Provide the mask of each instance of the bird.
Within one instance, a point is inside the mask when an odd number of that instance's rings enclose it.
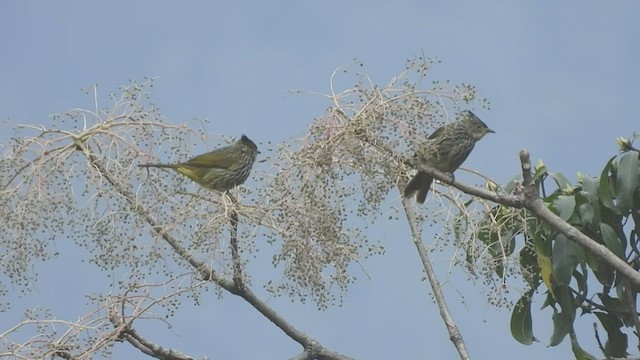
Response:
[[[473,149],[476,143],[488,133],[496,133],[491,129],[471,111],[465,110],[460,113],[459,120],[441,126],[428,137],[426,142],[421,145],[415,155],[420,163],[433,167],[441,172],[450,173],[453,179],[453,172],[461,166]],[[433,181],[433,176],[419,170],[416,175],[409,181],[404,190],[404,197],[409,198],[415,194],[417,203],[423,204]]]
[[[170,168],[187,177],[201,186],[210,189],[220,192],[225,192],[245,182],[249,175],[259,152],[255,143],[243,134],[238,140],[227,146],[219,148],[207,153],[196,156],[185,162],[169,164],[138,164],[139,167],[147,168],[151,167],[160,168]]]

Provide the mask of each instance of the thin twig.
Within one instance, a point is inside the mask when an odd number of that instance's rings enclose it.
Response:
[[[461,359],[466,360],[471,358],[466,348],[461,334],[447,306],[446,300],[442,291],[441,286],[430,260],[428,254],[421,237],[421,233],[413,210],[406,198],[402,198],[402,202],[412,235],[413,242],[416,247],[424,269],[432,289],[434,297],[438,306],[442,318],[449,334],[450,339],[456,348],[459,354]]]

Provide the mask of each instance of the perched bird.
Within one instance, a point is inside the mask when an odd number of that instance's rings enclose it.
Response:
[[[460,113],[461,118],[454,122],[443,125],[430,135],[425,143],[421,144],[416,154],[418,161],[435,168],[442,172],[451,173],[461,166],[473,149],[476,143],[488,133],[496,133],[470,111],[466,110]],[[433,180],[430,175],[419,170],[406,186],[404,190],[404,195],[407,199],[415,193],[417,203],[424,203]]]
[[[189,178],[203,187],[222,192],[226,191],[245,182],[249,175],[253,165],[259,152],[255,143],[243,134],[239,139],[232,144],[195,157],[183,163],[169,164],[140,164],[139,167],[145,167],[170,168]]]

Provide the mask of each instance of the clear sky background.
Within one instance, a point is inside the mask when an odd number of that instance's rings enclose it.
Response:
[[[77,107],[92,107],[91,98],[79,90],[97,83],[102,94],[113,92],[130,79],[158,76],[153,98],[170,121],[179,124],[194,118],[211,118],[209,132],[235,136],[245,133],[257,142],[278,143],[302,134],[313,118],[322,114],[327,105],[321,97],[290,95],[290,90],[327,92],[332,70],[357,58],[374,81],[381,85],[404,69],[405,59],[424,54],[444,61],[431,72],[431,79],[475,84],[491,102],[491,109],[473,109],[497,133],[484,139],[465,164],[505,183],[519,171],[518,150],[528,148],[534,160],[542,157],[552,171],[561,171],[573,181],[578,170],[595,176],[617,149],[614,139],[640,129],[636,108],[640,97],[640,3],[633,1],[388,1],[172,2],[119,0],[104,2],[74,1],[4,1],[0,6],[0,117],[11,120],[0,124],[0,139],[6,141],[13,123],[46,123],[49,115]],[[272,299],[268,302],[298,327],[329,348],[359,359],[448,359],[457,357],[420,273],[420,264],[403,222],[385,225],[378,233],[388,253],[363,263],[371,279],[364,277],[346,294],[344,305],[319,313],[312,304],[292,304],[286,299]],[[163,346],[174,347],[197,357],[206,354],[215,359],[282,359],[300,353],[298,345],[240,300],[227,295],[221,302],[211,295],[201,307],[186,306],[172,321],[174,328],[168,332],[160,323],[140,330],[149,338]],[[456,320],[473,358],[565,359],[572,356],[568,341],[555,348],[547,348],[551,325],[549,312],[534,312],[535,332],[542,342],[526,348],[510,338],[509,312],[486,305],[478,287],[459,274],[447,273],[448,253],[441,253],[435,260]],[[88,311],[82,299],[74,298],[73,288],[97,283],[99,274],[88,265],[67,259],[75,250],[60,239],[59,248],[69,250],[64,261],[58,259],[40,268],[45,273],[33,291],[8,313],[0,314],[0,330],[18,320],[24,308],[40,303],[53,307],[56,317],[71,320]],[[122,343],[115,348],[118,358],[145,358]],[[586,349],[598,355],[592,337],[584,338]],[[590,322],[585,322],[585,335],[590,336]]]

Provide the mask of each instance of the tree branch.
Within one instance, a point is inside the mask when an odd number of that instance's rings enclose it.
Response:
[[[434,178],[445,184],[452,186],[467,194],[515,208],[521,208],[526,207],[526,198],[518,195],[512,195],[504,193],[500,193],[461,182],[452,178],[449,174],[444,173],[436,169],[423,164],[418,164],[413,160],[405,159],[405,162],[417,170],[422,171],[430,175]]]
[[[449,334],[449,336],[459,354],[461,359],[466,360],[470,359],[470,357],[461,334],[447,306],[446,300],[442,291],[440,283],[436,275],[421,237],[421,232],[417,225],[418,223],[412,208],[406,199],[402,197],[402,202],[412,234],[413,242],[416,247],[424,269],[432,289],[434,297],[438,306],[442,318]]]
[[[640,274],[634,269],[604,246],[600,244],[584,234],[551,211],[547,207],[539,197],[532,180],[530,157],[526,150],[521,150],[520,155],[524,181],[517,195],[501,194],[488,190],[459,182],[446,174],[423,164],[418,164],[413,160],[404,158],[404,162],[419,170],[427,173],[443,183],[450,185],[465,193],[508,206],[527,209],[537,217],[568,238],[590,251],[627,278],[636,286],[640,287]]]
[[[104,166],[100,160],[85,148],[83,151],[91,163],[119,194],[125,198],[133,210],[145,219],[155,233],[168,243],[181,258],[189,263],[205,280],[213,282],[229,292],[242,298],[273,323],[292,339],[302,345],[304,349],[314,354],[315,358],[323,360],[350,360],[351,358],[325,348],[317,341],[297,329],[259,298],[246,286],[237,286],[236,282],[228,279],[191,255],[181,244],[178,240],[165,230],[163,224],[153,217],[145,207],[137,203],[135,194],[114,178]]]
[[[109,319],[115,328],[119,330],[117,336],[118,339],[124,339],[143,353],[155,358],[165,360],[193,360],[193,357],[184,354],[179,351],[171,349],[167,350],[143,337],[137,331],[131,327],[131,323],[125,323],[123,318],[117,315],[117,311],[113,309],[109,309]]]
[[[244,287],[244,283],[242,265],[238,245],[238,224],[239,222],[237,209],[239,204],[238,200],[231,194],[225,191],[225,193],[231,201],[231,213],[229,218],[231,229],[230,240],[231,254],[232,258],[233,278],[236,287],[240,288]]]
[[[520,153],[524,180],[525,178],[524,188],[522,194],[525,198],[525,207],[540,219],[565,236],[575,242],[587,249],[611,266],[622,275],[635,285],[640,287],[640,274],[623,260],[619,258],[603,245],[598,243],[569,224],[553,212],[549,210],[533,189],[535,185],[531,183],[531,167],[529,153],[523,149]]]

